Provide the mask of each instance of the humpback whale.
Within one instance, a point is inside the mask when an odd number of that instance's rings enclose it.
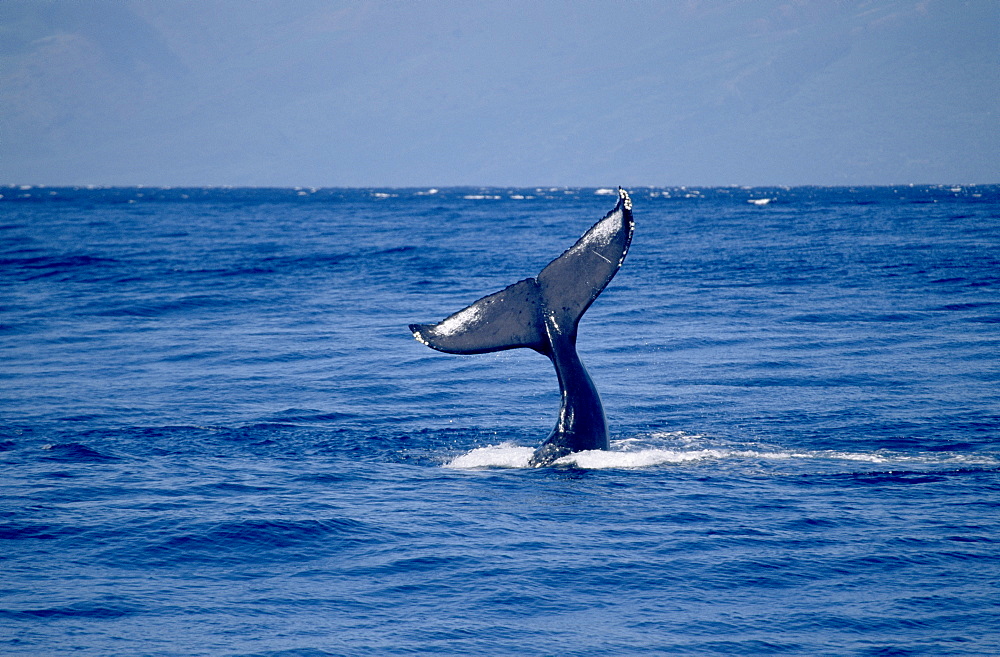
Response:
[[[580,318],[617,273],[628,251],[634,228],[631,199],[621,187],[615,208],[597,222],[571,247],[545,267],[536,277],[524,279],[498,292],[486,296],[435,324],[412,324],[408,326],[418,341],[436,350],[456,354],[477,354],[517,348],[528,348],[547,356],[554,365],[561,391],[561,406],[557,424],[543,444],[535,451],[529,463],[533,467],[545,466],[574,451],[609,449],[607,424],[599,395],[576,351],[576,339]]]

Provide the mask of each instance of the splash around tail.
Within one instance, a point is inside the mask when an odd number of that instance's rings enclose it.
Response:
[[[550,263],[535,277],[522,280],[498,292],[486,296],[435,324],[411,324],[409,328],[417,340],[434,349],[453,354],[477,354],[517,348],[529,348],[548,357],[556,370],[561,392],[561,406],[557,424],[547,439],[533,454],[529,462],[532,467],[543,467],[573,452],[609,449],[608,429],[599,395],[576,351],[576,338],[580,318],[605,288],[620,268],[628,251],[634,228],[631,199],[626,191],[619,187],[619,198],[614,208],[594,225],[571,247]]]

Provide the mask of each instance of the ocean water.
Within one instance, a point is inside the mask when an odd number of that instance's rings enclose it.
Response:
[[[625,265],[581,322],[579,351],[604,399],[614,450],[573,455],[550,468],[526,469],[527,458],[554,424],[560,399],[549,361],[527,349],[466,357],[433,352],[411,338],[406,324],[437,321],[472,301],[539,271],[615,204],[611,189],[152,189],[0,188],[0,653],[7,655],[627,655],[631,654],[1000,655],[1000,186],[911,186],[894,188],[632,188],[637,230]]]

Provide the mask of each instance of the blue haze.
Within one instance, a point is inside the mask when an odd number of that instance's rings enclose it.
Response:
[[[0,4],[0,183],[66,185],[406,186],[411,185],[803,185],[1000,182],[1000,47],[1000,5],[991,0],[809,0],[621,2],[428,2],[222,1],[187,2],[6,0]]]
[[[633,188],[637,228],[626,265],[583,319],[579,350],[605,400],[615,449],[551,468],[449,467],[498,465],[539,444],[556,418],[559,390],[547,360],[524,350],[465,357],[436,353],[411,339],[406,324],[438,320],[477,298],[536,272],[610,208],[616,196],[590,188],[294,189],[0,188],[0,651],[5,655],[512,655],[753,654],[820,655],[983,655],[1000,653],[1000,448],[1000,186],[907,186],[872,188]]]

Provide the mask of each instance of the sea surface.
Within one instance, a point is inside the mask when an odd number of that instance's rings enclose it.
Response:
[[[635,235],[625,265],[580,323],[579,352],[601,393],[613,439],[613,451],[576,454],[548,468],[527,469],[527,458],[555,423],[560,397],[548,360],[527,349],[461,357],[434,352],[413,339],[406,325],[438,321],[480,297],[538,272],[616,204],[612,188],[280,189],[0,188],[0,655],[300,656],[357,655],[1000,655],[1000,185],[857,188],[634,188]]]

